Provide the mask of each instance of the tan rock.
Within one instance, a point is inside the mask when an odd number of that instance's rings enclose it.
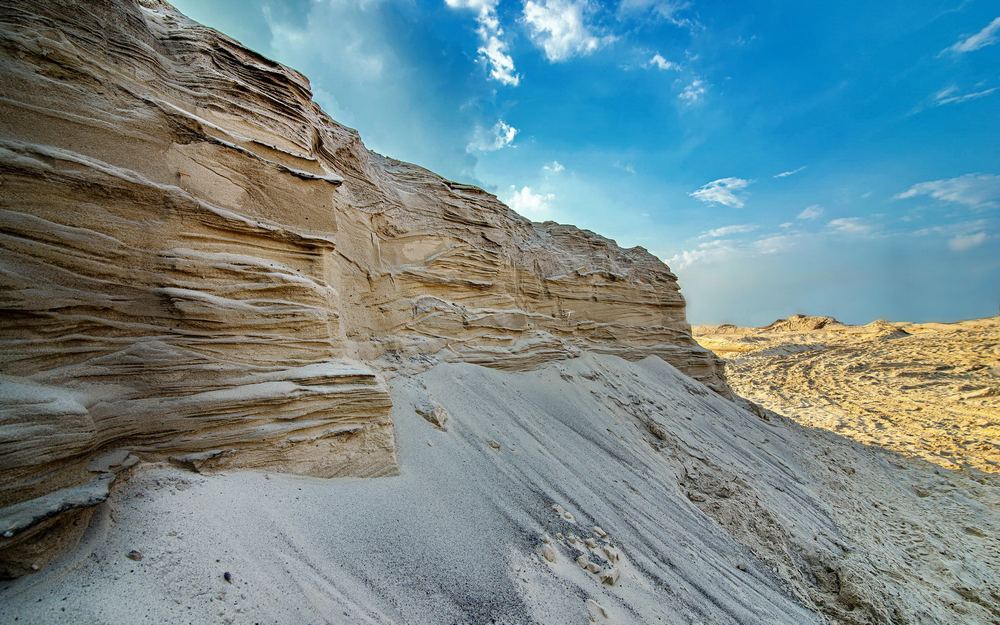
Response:
[[[602,583],[613,586],[618,583],[620,575],[620,569],[617,567],[613,567],[605,570],[598,576]]]
[[[549,562],[555,562],[557,557],[557,553],[553,546],[549,544],[544,544],[540,549],[540,554],[543,558]]]
[[[439,404],[426,400],[419,403],[415,406],[415,411],[427,421],[440,430],[446,430],[449,417],[447,411]]]

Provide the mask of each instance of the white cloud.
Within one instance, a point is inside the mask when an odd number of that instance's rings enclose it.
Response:
[[[955,223],[939,224],[918,229],[911,233],[916,236],[941,235],[950,236],[967,235],[990,227],[990,222],[985,219],[978,219],[976,220],[964,221]]]
[[[957,235],[948,241],[948,245],[951,250],[958,252],[962,252],[976,247],[984,243],[987,238],[985,232],[978,232],[967,235]]]
[[[963,204],[975,208],[981,208],[997,206],[1000,199],[1000,175],[970,173],[959,177],[924,182],[913,185],[907,190],[894,196],[894,199],[907,199],[922,196],[929,196],[938,200]]]
[[[794,224],[791,222],[784,222],[780,224],[779,225],[780,228],[785,229],[791,228]]]
[[[565,167],[558,161],[555,160],[550,163],[544,165],[542,170],[548,173],[559,173],[565,170]]]
[[[690,28],[696,24],[690,19],[682,16],[681,13],[690,6],[689,2],[669,0],[620,0],[617,11],[619,18],[630,17],[636,15],[643,17],[649,16],[667,21],[677,26]]]
[[[507,45],[503,38],[504,32],[500,25],[496,9],[499,0],[444,0],[449,7],[457,9],[470,9],[476,11],[477,33],[480,39],[480,45],[476,52],[490,68],[490,77],[498,82],[511,86],[517,86],[520,81],[520,77],[515,68],[514,60],[507,51]]]
[[[550,214],[551,210],[549,203],[555,199],[555,195],[550,193],[545,194],[537,193],[528,186],[523,186],[520,190],[515,187],[511,187],[511,193],[506,202],[511,209],[520,214],[532,218],[541,218]]]
[[[733,225],[725,226],[707,231],[697,237],[701,239],[710,238],[719,238],[739,234],[748,233],[756,230],[759,226],[752,224],[735,224]]]
[[[753,250],[759,254],[766,255],[774,254],[786,251],[793,247],[798,238],[795,234],[776,234],[759,239],[753,242]]]
[[[699,243],[693,250],[683,250],[667,259],[667,264],[673,269],[683,269],[697,263],[704,264],[725,260],[737,253],[737,249],[728,241],[719,239]]]
[[[840,218],[834,219],[828,222],[828,227],[838,233],[845,234],[859,235],[871,233],[873,229],[871,225],[856,217]]]
[[[997,34],[1000,29],[1000,17],[996,17],[980,31],[967,37],[959,39],[956,43],[951,46],[946,48],[944,52],[952,52],[958,54],[971,52],[997,43]]]
[[[698,103],[704,96],[708,86],[700,79],[696,78],[683,89],[679,96],[680,100],[685,103],[691,105]]]
[[[646,67],[654,67],[662,71],[673,70],[679,69],[679,66],[663,57],[658,51],[646,62]]]
[[[466,149],[469,153],[477,151],[484,152],[496,151],[504,148],[510,146],[518,133],[518,129],[508,124],[504,120],[499,120],[489,131],[479,126],[475,128],[472,139],[468,144]]]
[[[599,37],[593,34],[584,19],[590,5],[584,0],[528,0],[523,6],[523,19],[535,44],[542,48],[549,61],[556,62],[563,61],[577,55],[588,55],[615,38],[609,36]]]
[[[630,162],[615,161],[613,164],[614,168],[620,169],[634,176],[637,173],[634,165]]]
[[[737,195],[737,192],[743,190],[750,184],[749,180],[733,177],[727,177],[710,182],[688,195],[706,203],[715,203],[736,208],[741,208],[745,205],[743,199]]]
[[[934,97],[935,104],[938,106],[960,103],[984,97],[996,92],[997,88],[990,88],[974,92],[960,93],[958,87],[952,85],[936,93]]]
[[[800,239],[802,235],[792,234],[772,234],[756,240],[742,242],[725,239],[712,239],[697,243],[694,248],[681,251],[669,257],[666,261],[669,266],[676,270],[682,270],[696,264],[703,265],[775,254],[791,250]]]
[[[791,176],[801,172],[807,168],[807,166],[802,166],[795,169],[781,172],[773,176],[773,178],[783,178]]]
[[[814,204],[806,207],[797,215],[797,219],[804,220],[812,220],[818,218],[823,214],[824,210],[822,206]]]

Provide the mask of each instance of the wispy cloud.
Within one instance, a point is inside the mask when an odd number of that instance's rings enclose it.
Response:
[[[959,54],[971,52],[997,43],[997,35],[1000,30],[1000,17],[993,18],[993,20],[977,33],[961,38],[954,44],[945,49],[943,53],[948,52]]]
[[[565,170],[565,166],[559,162],[559,161],[555,160],[551,162],[546,164],[542,168],[544,172],[549,173],[559,173]]]
[[[510,194],[506,200],[507,205],[516,212],[527,217],[535,219],[540,219],[548,216],[551,212],[551,208],[550,203],[555,199],[555,195],[551,193],[541,193],[535,192],[530,186],[524,186],[519,189],[515,187],[511,187]]]
[[[833,231],[841,234],[858,235],[871,234],[874,229],[872,225],[857,217],[849,217],[847,218],[839,218],[828,221],[827,226]]]
[[[658,52],[657,52],[645,63],[646,67],[651,67],[662,71],[673,70],[677,70],[680,68],[676,63],[669,61]]]
[[[519,130],[502,120],[498,120],[496,124],[490,129],[486,129],[478,125],[474,130],[472,138],[466,148],[467,152],[487,152],[496,151],[512,145],[512,144]]]
[[[738,252],[737,248],[726,240],[717,239],[697,244],[695,248],[681,251],[669,257],[666,262],[673,270],[684,269],[698,263],[718,262],[729,258]]]
[[[963,252],[981,245],[987,240],[987,234],[982,231],[967,235],[957,235],[948,241],[948,245],[951,250],[958,252]]]
[[[801,172],[807,168],[807,166],[802,166],[795,169],[781,172],[773,176],[773,178],[783,178],[791,176]]]
[[[508,52],[506,43],[503,39],[504,32],[500,24],[496,9],[499,0],[444,0],[449,7],[457,9],[470,9],[476,11],[477,33],[481,42],[476,54],[489,66],[491,78],[509,86],[517,86],[520,81],[520,77],[515,68],[514,60]]]
[[[679,251],[666,259],[667,265],[676,270],[683,270],[696,264],[704,265],[776,254],[792,250],[800,241],[803,236],[796,234],[780,233],[768,235],[757,239],[739,241],[730,239],[711,239],[699,242],[693,248]]]
[[[700,78],[695,78],[687,85],[684,88],[678,96],[681,101],[686,104],[691,105],[698,103],[704,98],[707,90],[707,85]]]
[[[910,233],[915,236],[933,236],[946,237],[948,246],[952,251],[959,252],[967,251],[984,243],[990,238],[987,233],[992,227],[990,220],[984,219],[977,219],[953,223],[939,224],[921,228]]]
[[[630,162],[614,161],[614,167],[622,170],[630,174],[634,175],[637,173],[634,165]]]
[[[914,185],[893,197],[898,200],[913,198],[921,196],[928,196],[938,200],[962,204],[975,208],[983,208],[997,206],[1000,199],[1000,175],[971,173],[959,177],[922,182]]]
[[[591,6],[584,0],[528,0],[523,7],[522,19],[527,26],[532,41],[543,50],[548,60],[554,62],[564,61],[574,56],[591,54],[602,46],[614,40],[614,36],[596,36],[585,20]]]
[[[941,235],[949,236],[956,235],[965,235],[989,228],[990,221],[984,219],[977,219],[954,223],[938,224],[921,228],[910,233],[916,236]]]
[[[713,203],[736,208],[741,208],[745,205],[740,193],[750,184],[749,180],[733,177],[728,177],[711,181],[688,195],[704,203]]]
[[[711,238],[720,238],[740,234],[752,232],[756,230],[758,226],[754,224],[735,224],[733,225],[725,226],[709,230],[701,234],[698,238],[702,239]]]
[[[794,234],[775,234],[770,236],[764,237],[753,242],[753,249],[760,254],[767,255],[780,253],[788,250],[792,248],[798,240],[798,236]]]
[[[961,103],[987,96],[998,90],[995,87],[982,90],[964,93],[960,93],[957,86],[952,85],[936,93],[934,97],[934,103],[938,106]]]
[[[682,14],[690,7],[690,3],[685,1],[665,0],[620,0],[617,12],[620,19],[632,17],[646,18],[650,17],[668,22],[676,26],[686,28],[692,28],[697,25],[692,19]]]
[[[805,207],[797,216],[797,219],[804,220],[813,220],[819,218],[824,212],[823,207],[816,204]]]

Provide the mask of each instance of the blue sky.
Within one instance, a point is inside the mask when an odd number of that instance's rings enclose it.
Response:
[[[623,246],[641,245],[666,261],[680,278],[692,323],[762,324],[793,313],[830,314],[854,324],[876,319],[951,320],[997,314],[1000,298],[1000,10],[995,1],[687,2],[658,0],[218,0],[176,0],[182,12],[309,76],[316,100],[337,120],[358,129],[369,148],[487,188],[528,218],[576,224],[616,239]]]

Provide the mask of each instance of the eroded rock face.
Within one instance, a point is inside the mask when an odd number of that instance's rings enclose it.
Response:
[[[692,342],[675,276],[643,248],[621,249],[612,241],[571,226],[531,223],[479,188],[447,181],[424,169],[369,152],[354,131],[331,121],[312,100],[307,79],[186,18],[158,0],[111,0],[88,4],[40,0],[0,3],[0,183],[0,533],[0,572],[15,574],[48,556],[37,553],[38,535],[102,498],[122,467],[93,462],[109,453],[176,462],[197,468],[257,467],[322,476],[376,476],[396,471],[389,395],[378,369],[396,357],[420,355],[519,370],[588,350],[630,358],[657,355],[723,393],[727,391],[715,357]]]

